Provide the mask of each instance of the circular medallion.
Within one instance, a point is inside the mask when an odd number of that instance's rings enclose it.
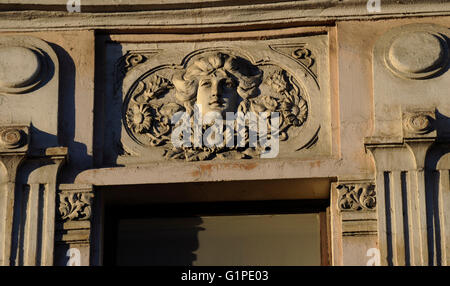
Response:
[[[390,70],[396,75],[412,79],[419,79],[431,77],[439,72],[446,67],[448,60],[448,46],[446,40],[440,35],[427,32],[418,31],[416,32],[410,32],[401,34],[395,38],[394,38],[385,54],[385,61]]]
[[[7,47],[0,47],[0,91],[4,91],[10,93],[19,93],[27,91],[37,85],[40,81],[39,75],[41,74],[42,66],[40,56],[36,51],[23,47],[5,46]]]

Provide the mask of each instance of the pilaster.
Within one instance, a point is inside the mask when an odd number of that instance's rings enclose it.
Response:
[[[377,199],[374,182],[368,181],[340,181],[332,184],[331,195],[332,236],[333,265],[368,265],[370,258],[366,254],[371,253],[371,249],[377,249],[377,219],[376,215]]]
[[[91,255],[91,224],[94,194],[92,185],[63,184],[59,186],[58,201],[58,212],[55,241],[57,250],[55,254],[55,264],[62,266],[86,266],[90,265]]]

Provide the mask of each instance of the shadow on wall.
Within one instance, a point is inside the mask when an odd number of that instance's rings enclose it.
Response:
[[[205,229],[199,226],[203,223],[201,217],[193,217],[180,219],[175,223],[166,220],[150,219],[144,224],[123,220],[119,221],[119,227],[120,231],[118,234],[116,262],[118,266],[136,266],[140,265],[151,266],[192,266],[197,260],[196,250],[199,248],[199,232]]]
[[[192,266],[198,258],[195,253],[199,246],[199,233],[205,229],[200,226],[204,223],[201,217],[195,216],[180,218],[173,220],[167,220],[168,217],[151,217],[150,213],[155,213],[155,210],[148,211],[143,208],[132,212],[115,206],[111,207],[106,210],[107,215],[106,228],[108,238],[105,243],[104,254],[105,252],[104,265],[127,266]],[[140,213],[137,217],[130,214],[136,212]]]
[[[39,224],[35,232],[37,242],[33,260],[28,262],[25,251],[27,242],[27,235],[31,235],[26,227],[35,216],[39,222],[45,218],[43,212],[46,203],[47,183],[52,182],[56,179],[51,177],[57,170],[49,171],[55,163],[51,159],[35,158],[31,157],[26,159],[19,168],[18,176],[16,180],[13,223],[11,247],[10,265],[34,264],[34,260],[39,265],[44,254],[39,241],[43,241],[46,231],[45,226]],[[30,132],[31,136],[30,149],[34,151],[40,151],[44,148],[63,146],[67,146],[69,151],[69,159],[62,172],[63,178],[58,182],[72,182],[78,173],[84,169],[90,167],[92,159],[87,153],[86,145],[75,141],[75,104],[74,100],[75,88],[75,67],[72,59],[60,46],[49,43],[57,54],[60,62],[59,86],[58,135],[48,133],[39,129],[30,122]]]
[[[42,157],[32,157],[42,152],[32,153],[34,155],[29,157],[20,165],[16,179],[14,203],[13,222],[11,240],[11,246],[10,265],[40,265],[44,259],[45,251],[42,247],[48,231],[46,224],[37,224],[35,229],[27,227],[35,220],[41,223],[45,218],[45,209],[52,192],[50,184],[56,181],[56,176],[59,164],[50,158]],[[57,142],[57,136],[37,129],[31,122],[30,126],[31,142],[31,148],[34,151],[43,151],[40,147],[54,147],[59,145]],[[36,243],[32,254],[26,253],[30,247],[30,243]],[[38,143],[33,145],[33,140]]]
[[[92,167],[92,156],[87,154],[87,146],[83,143],[75,141],[75,132],[76,128],[75,113],[76,102],[75,101],[75,92],[76,68],[72,58],[63,48],[53,43],[49,43],[58,56],[60,66],[59,83],[59,99],[58,122],[58,135],[57,137],[59,145],[68,147],[68,160],[61,169],[59,181],[61,183],[73,183],[76,176],[82,171]],[[40,130],[31,130],[39,134]],[[76,108],[83,108],[81,105]]]
[[[50,159],[27,159],[20,167],[20,171],[16,180],[14,205],[11,247],[10,265],[35,265],[40,265],[44,254],[42,247],[42,242],[45,238],[45,232],[48,231],[43,224],[38,224],[35,230],[26,227],[34,220],[41,221],[44,219],[44,212],[48,190],[48,185],[44,182],[51,181],[52,173],[56,174],[56,171],[48,171],[50,169],[58,166]],[[24,251],[31,246],[28,245],[34,234],[34,241],[37,241],[34,251],[35,258],[31,262]]]
[[[109,79],[103,78],[104,83],[108,82],[113,84],[105,84],[103,92],[104,96],[103,105],[104,119],[103,126],[97,126],[95,133],[98,137],[101,134],[104,139],[101,146],[97,146],[96,149],[99,149],[102,159],[101,165],[104,167],[119,167],[124,165],[117,165],[117,157],[126,153],[121,142],[122,130],[122,118],[123,98],[122,94],[123,86],[123,81],[127,73],[127,60],[128,52],[124,51],[121,45],[114,45],[111,49],[107,48],[104,58],[99,58],[102,62],[96,63],[104,68],[102,74],[96,78],[107,76],[111,77]],[[104,36],[102,44],[112,41],[109,36]],[[96,114],[100,114],[98,108]],[[106,75],[107,70],[111,73]]]
[[[434,113],[436,119],[429,118],[431,125],[429,132],[436,132],[436,137],[424,138],[417,140],[425,145],[432,144],[427,150],[424,169],[414,170],[418,167],[413,163],[410,168],[400,172],[401,192],[401,207],[399,211],[402,216],[404,241],[396,246],[393,238],[392,209],[398,207],[393,205],[391,193],[397,191],[393,188],[392,172],[384,172],[385,201],[387,236],[387,265],[394,265],[394,255],[395,247],[400,248],[404,246],[406,267],[411,265],[421,258],[411,256],[418,250],[412,246],[417,245],[418,233],[413,232],[416,227],[423,227],[417,216],[422,217],[423,213],[419,214],[415,211],[422,212],[421,206],[414,206],[419,203],[421,187],[415,187],[414,184],[420,184],[424,175],[426,229],[427,257],[428,265],[442,265],[448,261],[447,233],[450,226],[448,221],[444,220],[450,210],[450,202],[446,199],[449,191],[445,189],[445,182],[450,175],[450,118],[436,109]]]
[[[433,123],[435,131],[436,130],[438,139],[429,150],[426,157],[425,174],[426,201],[428,233],[428,244],[430,265],[441,265],[444,250],[441,249],[443,236],[446,234],[441,229],[441,219],[444,219],[439,214],[440,202],[439,197],[440,193],[444,191],[440,187],[440,176],[448,174],[448,170],[446,170],[442,173],[438,170],[440,169],[438,165],[441,160],[442,159],[450,154],[450,118],[442,114],[436,109],[436,119]]]

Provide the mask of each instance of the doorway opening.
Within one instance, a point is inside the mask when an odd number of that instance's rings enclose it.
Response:
[[[210,183],[168,184],[163,186],[123,186],[101,190],[104,214],[103,249],[103,265],[134,266],[276,266],[329,265],[329,218],[327,214],[329,199],[324,196],[300,194],[301,189],[289,194],[289,180],[279,180],[278,197],[271,197],[270,192],[264,187],[264,181],[252,182],[232,182],[251,190],[244,196],[237,196],[235,201],[226,196],[227,200],[219,200],[225,196],[210,196],[217,190],[239,193],[239,188],[230,189],[230,182]],[[194,191],[201,192],[203,188],[210,191],[208,200],[200,201]],[[169,190],[175,188],[184,200],[173,201]],[[255,187],[260,187],[256,191],[262,196],[256,200],[251,193],[255,191]],[[166,187],[165,195],[160,192]],[[160,189],[156,193],[150,190]],[[191,196],[182,196],[187,194],[191,192]]]

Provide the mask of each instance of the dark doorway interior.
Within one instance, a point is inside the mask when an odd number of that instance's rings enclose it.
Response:
[[[328,235],[325,211],[329,204],[328,199],[316,199],[314,200],[284,200],[229,202],[173,203],[120,204],[116,202],[105,206],[104,253],[104,265],[125,265],[129,266],[156,265],[160,266],[179,265],[183,266],[196,265],[327,265]]]

